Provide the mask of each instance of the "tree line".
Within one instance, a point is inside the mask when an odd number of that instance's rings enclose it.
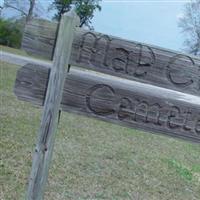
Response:
[[[21,39],[23,34],[23,26],[30,21],[35,17],[40,17],[40,8],[41,4],[39,4],[41,0],[4,0],[3,6],[0,6],[0,11],[7,9],[11,9],[18,13],[20,17],[14,20],[12,19],[5,19],[2,17],[0,17],[0,44],[9,46],[19,48],[21,43]],[[91,21],[94,16],[94,11],[101,11],[100,0],[53,0],[49,7],[48,11],[54,10],[55,12],[54,17],[53,15],[52,20],[59,21],[64,13],[69,11],[73,8],[76,12],[80,19],[80,27],[85,27],[89,29],[93,29]]]

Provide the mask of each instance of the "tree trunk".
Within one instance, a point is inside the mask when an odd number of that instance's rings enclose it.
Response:
[[[28,13],[26,19],[26,24],[28,22],[32,19],[33,15],[33,11],[35,6],[35,0],[28,0],[30,1],[30,5]]]

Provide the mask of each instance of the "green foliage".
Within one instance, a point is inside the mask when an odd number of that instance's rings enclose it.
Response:
[[[18,21],[14,21],[14,22],[11,20],[0,19],[0,44],[16,48],[20,48],[22,36],[22,28],[19,22]]]
[[[191,181],[193,177],[193,175],[191,171],[191,170],[188,169],[184,166],[179,163],[175,160],[174,159],[172,160],[168,160],[168,163],[169,167],[174,168],[178,174],[186,180],[187,180]]]
[[[81,28],[84,24],[85,25],[91,28],[93,28],[89,25],[91,24],[91,20],[94,16],[94,11],[96,10],[101,11],[101,6],[99,5],[99,1],[77,1],[76,6],[75,4],[76,11],[78,15],[80,18],[80,26]]]
[[[95,10],[101,11],[101,7],[99,4],[100,0],[75,0],[77,1],[71,0],[54,0],[52,4],[51,5],[50,9],[56,9],[57,11],[57,12],[53,18],[59,21],[63,13],[67,12],[72,9],[72,7],[74,8],[77,14],[80,18],[80,27],[84,26],[84,25],[92,29],[91,23],[91,19],[95,16],[94,15]]]
[[[50,10],[52,9],[56,9],[57,13],[54,15],[53,19],[57,20],[59,21],[61,17],[62,14],[69,11],[72,7],[72,2],[74,1],[70,0],[54,0],[52,4],[51,5]]]

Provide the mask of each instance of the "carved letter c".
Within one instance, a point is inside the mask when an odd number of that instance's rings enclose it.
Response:
[[[175,79],[177,78],[175,78],[178,73],[174,73],[172,70],[172,65],[177,63],[176,62],[176,61],[181,59],[182,58],[187,58],[194,67],[195,63],[193,59],[191,57],[182,55],[180,54],[175,55],[177,56],[172,57],[168,64],[167,68],[166,69],[166,75],[168,79],[170,82],[178,87],[186,87],[194,83],[193,82],[193,81],[191,77],[190,76],[180,77],[184,80],[181,82],[180,80],[180,82]]]
[[[103,110],[100,111],[96,108],[91,105],[91,99],[92,95],[100,89],[104,88],[108,88],[106,89],[108,90],[110,94],[114,96],[115,95],[115,91],[114,90],[111,86],[104,84],[99,84],[95,85],[89,89],[89,91],[86,96],[86,104],[90,111],[91,111],[95,114],[103,116],[107,116],[115,113],[115,110],[111,108],[110,109],[102,108],[104,107],[100,108]]]

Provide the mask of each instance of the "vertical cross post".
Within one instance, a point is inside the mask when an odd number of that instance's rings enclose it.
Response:
[[[62,96],[64,84],[66,71],[66,67],[68,66],[70,57],[73,39],[74,34],[76,25],[78,25],[79,20],[77,16],[74,11],[70,11],[62,16],[59,28],[58,34],[53,61],[53,65],[50,74],[47,91],[44,104],[43,111],[39,133],[35,150],[33,157],[32,169],[29,181],[28,189],[26,197],[27,200],[42,200],[44,196],[45,185],[46,185],[48,175],[49,167],[52,156],[53,150],[58,119],[58,115],[60,107]]]

